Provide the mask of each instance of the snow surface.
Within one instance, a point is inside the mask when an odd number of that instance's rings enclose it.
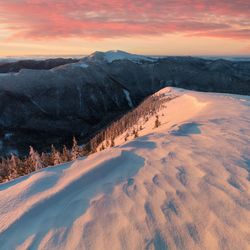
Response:
[[[250,97],[204,93],[165,88],[160,93],[179,95],[169,102],[166,107],[159,111],[160,128],[153,128],[155,118],[150,119],[144,126],[137,139],[126,142],[120,137],[116,141],[117,146],[71,162],[41,170],[13,181],[0,185],[0,248],[8,250],[15,249],[249,249],[250,223],[250,115]]]
[[[12,74],[10,73],[0,73],[0,77],[10,76]]]
[[[133,107],[133,103],[131,99],[129,91],[125,89],[123,89],[123,91],[129,106],[132,108]]]
[[[85,69],[89,67],[89,65],[81,60],[79,62],[66,64],[55,67],[49,70],[51,71],[52,71],[52,72],[57,70],[58,69],[69,69],[80,68]]]

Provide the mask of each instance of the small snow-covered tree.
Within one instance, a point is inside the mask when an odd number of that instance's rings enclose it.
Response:
[[[135,129],[134,138],[137,138],[138,136],[138,131],[136,130]]]
[[[53,144],[51,147],[51,158],[50,156],[51,164],[53,165],[57,165],[63,162],[62,159],[60,152],[57,150],[56,149]]]
[[[50,160],[50,165],[53,165],[51,166],[56,165],[54,164],[56,160],[57,154],[58,151],[56,149],[52,143],[51,147]]]
[[[41,160],[45,166],[49,166],[51,164],[50,155],[47,153],[42,152],[41,157],[40,155]]]
[[[102,144],[100,148],[100,152],[101,151],[105,150],[105,147],[103,143]]]
[[[10,169],[8,165],[7,160],[3,158],[1,158],[0,161],[0,182],[4,182],[10,178],[9,176],[10,174]]]
[[[129,137],[129,133],[126,133],[124,140],[127,141]]]
[[[67,162],[71,160],[70,157],[70,153],[66,146],[64,144],[63,148],[62,155],[61,157],[63,162]]]
[[[115,145],[114,137],[113,139],[112,137],[110,147],[114,147]]]
[[[73,143],[71,153],[71,160],[73,160],[77,159],[80,155],[80,149],[77,143],[77,141],[75,137],[73,137]]]
[[[132,133],[134,136],[134,138],[137,138],[138,136],[138,129],[137,131],[134,127]]]
[[[61,156],[59,151],[56,151],[54,155],[53,163],[54,165],[58,165],[58,164],[62,163],[62,161]]]
[[[30,146],[29,158],[30,158],[32,166],[33,166],[35,170],[38,170],[44,167],[44,165],[41,160],[39,153],[34,150],[32,146]]]
[[[11,159],[10,157],[9,163],[11,168],[17,169],[17,161],[18,161],[17,157],[13,154],[11,154]]]
[[[159,127],[161,124],[159,120],[158,114],[156,117],[155,124],[155,128]]]

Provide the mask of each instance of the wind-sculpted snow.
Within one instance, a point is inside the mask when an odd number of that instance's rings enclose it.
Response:
[[[101,192],[106,195],[110,194],[116,185],[134,176],[144,164],[144,159],[134,153],[123,150],[117,150],[114,152],[110,152],[107,157],[107,152],[96,157],[91,157],[66,164],[40,172],[35,173],[28,178],[21,178],[19,182],[17,181],[14,186],[8,184],[1,192],[1,221],[0,228],[1,232],[0,239],[2,249],[14,249],[15,246],[23,242],[31,236],[35,234],[34,242],[32,247],[36,248],[42,239],[53,228],[55,230],[63,228],[70,228],[78,217],[85,213],[92,199]],[[13,190],[18,188],[18,193],[14,195]],[[11,214],[8,213],[9,209],[13,209]],[[12,241],[4,240],[12,238]]]
[[[178,97],[169,102],[165,108],[159,111],[159,117],[161,124],[158,128],[154,128],[154,117],[145,124],[137,139],[127,141],[117,138],[116,146],[69,163],[41,170],[25,177],[0,185],[0,248],[5,250],[18,249],[158,249],[211,249],[248,250],[250,242],[250,160],[249,156],[250,148],[250,97],[172,90]]]

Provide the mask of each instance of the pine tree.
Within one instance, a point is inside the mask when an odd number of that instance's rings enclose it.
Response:
[[[100,151],[105,150],[105,147],[103,143],[102,144],[100,148]]]
[[[61,157],[63,162],[67,162],[70,161],[70,154],[66,146],[64,144],[63,149],[62,156]]]
[[[83,157],[89,154],[90,152],[89,153],[87,145],[86,145],[79,147],[80,152],[79,150],[79,157]]]
[[[137,138],[138,136],[138,132],[134,127],[132,133],[134,136],[134,138]]]
[[[56,151],[54,155],[53,164],[53,165],[57,165],[61,163],[62,163],[62,161],[61,156],[59,151]]]
[[[136,129],[134,133],[134,138],[137,138],[138,136],[138,131]]]
[[[32,166],[33,166],[35,170],[38,170],[44,167],[44,165],[41,160],[39,153],[34,150],[32,146],[30,146],[29,158],[30,158]]]
[[[50,165],[54,166],[56,164],[54,164],[56,160],[57,155],[56,157],[58,151],[56,149],[52,143],[51,147],[51,151],[50,155],[49,164]]]
[[[11,157],[9,163],[11,168],[17,169],[17,161],[18,161],[16,156],[13,154],[11,154]]]
[[[1,165],[0,163],[1,167],[0,176],[1,182],[8,181],[6,180],[11,180],[11,170],[8,164],[9,164],[7,159],[2,158],[1,161]]]
[[[78,145],[77,146],[77,141],[75,137],[73,137],[73,143],[71,153],[71,160],[73,160],[77,159],[80,155],[80,149]]]
[[[0,160],[0,182],[4,182],[9,179],[10,172],[10,168],[8,167],[6,159],[2,158]]]
[[[46,153],[42,152],[41,156],[41,160],[45,166],[47,166],[51,165],[50,160],[50,155]]]
[[[114,138],[112,138],[111,141],[110,147],[114,147],[115,145]]]
[[[124,140],[127,141],[129,137],[129,133],[126,133]]]
[[[159,120],[158,114],[156,117],[155,124],[155,128],[159,127],[161,124]]]
[[[22,162],[24,167],[23,172],[26,174],[28,174],[34,171],[35,171],[34,164],[33,166],[32,159],[31,160],[30,156],[26,157],[25,157]]]

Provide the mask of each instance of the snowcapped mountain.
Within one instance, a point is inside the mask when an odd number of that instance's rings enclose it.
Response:
[[[107,61],[108,63],[112,63],[113,61],[122,60],[127,60],[138,63],[139,62],[146,61],[150,61],[152,62],[157,61],[157,58],[150,57],[127,53],[127,52],[119,50],[110,50],[112,51],[102,52],[98,52],[100,51],[95,52],[89,56],[83,59],[89,61],[95,61],[93,62],[100,61]]]
[[[155,58],[131,54],[121,51],[110,51],[106,52],[96,52],[89,56],[68,64],[59,61],[59,66],[53,68],[38,70],[22,68],[18,73],[0,74],[0,155],[4,155],[10,152],[17,152],[21,155],[27,155],[30,144],[40,151],[47,151],[52,143],[58,147],[70,141],[76,135],[83,142],[102,128],[138,104],[148,96],[166,86],[173,86],[202,91],[236,93],[241,94],[250,94],[250,62],[232,62],[224,60],[208,60],[190,57],[175,57]],[[5,134],[14,134],[11,140],[6,139]],[[43,68],[48,64],[42,63]]]
[[[138,123],[138,127],[143,126],[135,140],[131,134],[126,142],[123,135],[116,139],[116,146],[69,163],[43,169],[34,173],[0,185],[0,235],[1,249],[132,249],[248,249],[250,230],[249,183],[250,151],[250,97],[224,94],[204,93],[172,88],[166,88],[156,93],[163,98],[174,96],[171,100],[162,103],[156,114],[151,115],[144,123]],[[157,114],[160,124],[157,128],[154,122]]]

